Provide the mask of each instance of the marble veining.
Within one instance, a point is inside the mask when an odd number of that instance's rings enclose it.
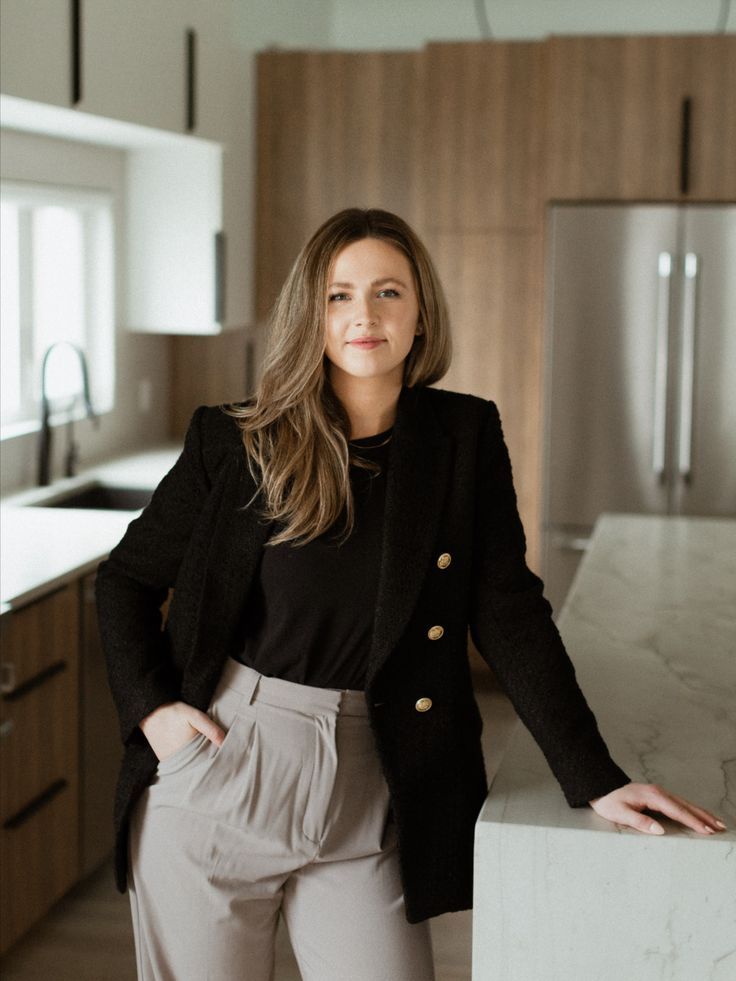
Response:
[[[552,981],[583,977],[597,981],[707,981],[736,978],[736,577],[736,520],[605,514],[600,520],[558,622],[581,685],[614,759],[637,781],[657,783],[719,814],[729,829],[708,838],[664,818],[665,835],[655,838],[605,821],[589,808],[569,808],[538,747],[522,724],[518,723],[477,824],[473,978],[477,981]]]

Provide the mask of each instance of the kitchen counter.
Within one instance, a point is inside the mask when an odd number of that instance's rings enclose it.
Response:
[[[655,837],[611,824],[589,808],[569,808],[536,743],[518,720],[476,827],[473,977],[476,981],[587,978],[593,981],[691,981],[695,978],[721,981],[736,976],[733,927],[736,920],[736,768],[734,738],[736,722],[736,521],[724,519],[605,515],[599,521],[558,623],[578,678],[614,759],[636,782],[654,782],[714,812],[728,824],[728,831],[706,837],[664,818],[665,836]]]
[[[140,511],[123,511],[26,506],[65,491],[84,486],[94,481],[131,487],[154,489],[173,465],[181,450],[181,445],[167,445],[140,453],[126,456],[82,470],[75,477],[58,480],[48,487],[36,487],[2,499],[0,505],[0,614],[22,605],[52,589],[92,571],[122,537],[130,521],[139,515]]]

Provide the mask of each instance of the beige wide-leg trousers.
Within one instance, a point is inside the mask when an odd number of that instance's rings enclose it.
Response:
[[[396,831],[389,814],[389,794],[376,751],[363,692],[322,689],[266,677],[229,657],[207,713],[227,732],[220,748],[200,734],[159,764],[154,778],[134,806],[130,828],[129,892],[140,981],[274,981],[274,937],[280,912],[283,916],[304,981],[434,981],[429,923],[408,924],[398,869]]]

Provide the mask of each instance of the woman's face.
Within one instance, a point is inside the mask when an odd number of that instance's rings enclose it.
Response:
[[[403,380],[403,365],[418,331],[419,303],[409,260],[397,247],[381,239],[367,238],[349,244],[336,255],[328,277],[326,320],[326,351],[333,383],[352,378],[393,377],[400,386]],[[366,338],[372,339],[372,343],[364,343]]]

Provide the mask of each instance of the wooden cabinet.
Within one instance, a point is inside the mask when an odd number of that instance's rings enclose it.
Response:
[[[418,161],[424,226],[473,233],[491,228],[534,229],[540,224],[545,125],[546,44],[539,42],[481,42],[429,45],[427,49],[422,120],[422,149]]]
[[[552,38],[549,43],[548,149],[546,198],[553,199],[665,200],[728,200],[736,197],[736,37],[724,35],[688,37],[592,37]]]
[[[421,229],[436,263],[448,297],[453,327],[453,364],[439,386],[492,398],[498,404],[513,465],[519,508],[527,534],[529,562],[537,564],[541,437],[540,417],[543,256],[543,159],[545,148],[545,96],[547,49],[541,42],[431,44],[427,50],[419,168],[422,197]]]
[[[530,565],[538,566],[538,539],[537,516],[540,505],[542,333],[543,276],[542,265],[542,238],[537,230],[513,232],[498,230],[444,232],[431,229],[426,239],[447,293],[453,324],[453,363],[439,387],[490,397],[497,403],[512,462],[519,509],[525,527]]]
[[[70,106],[72,99],[71,22],[69,0],[35,0],[31,3],[26,0],[2,0],[0,7],[0,91],[11,96],[59,106]]]
[[[4,615],[0,621],[2,648],[0,706],[0,873],[3,882],[0,903],[0,955],[39,920],[68,889],[107,860],[113,849],[112,805],[122,752],[116,711],[109,688],[104,657],[98,631],[94,587],[95,573],[91,573]]]
[[[2,688],[0,692],[0,821],[0,857],[2,888],[0,903],[1,953],[13,944],[77,879],[79,871],[79,715],[78,584],[72,583],[2,617]]]
[[[79,707],[80,717],[79,845],[79,876],[86,876],[108,859],[114,847],[113,825],[111,816],[116,784],[123,753],[116,710],[109,687],[106,666],[97,621],[96,601],[94,588],[96,573],[90,573],[78,582],[80,610],[79,628],[80,636]]]
[[[262,246],[257,269],[258,311],[265,317],[302,242],[332,212],[349,205],[385,207],[406,217],[428,244],[448,295],[453,323],[454,365],[438,385],[495,399],[499,405],[515,468],[520,508],[528,532],[531,562],[536,560],[536,515],[538,506],[539,406],[541,371],[541,156],[543,148],[544,45],[534,43],[432,45],[424,53],[266,53],[259,57],[259,124],[258,239]]]
[[[266,317],[298,251],[319,224],[342,207],[384,207],[415,223],[419,205],[418,155],[420,144],[419,110],[423,81],[424,63],[422,53],[268,52],[258,55],[258,141],[256,294],[258,318]]]
[[[691,99],[689,170],[689,191],[684,200],[736,201],[736,35],[691,38],[686,57],[688,76],[687,96]]]

